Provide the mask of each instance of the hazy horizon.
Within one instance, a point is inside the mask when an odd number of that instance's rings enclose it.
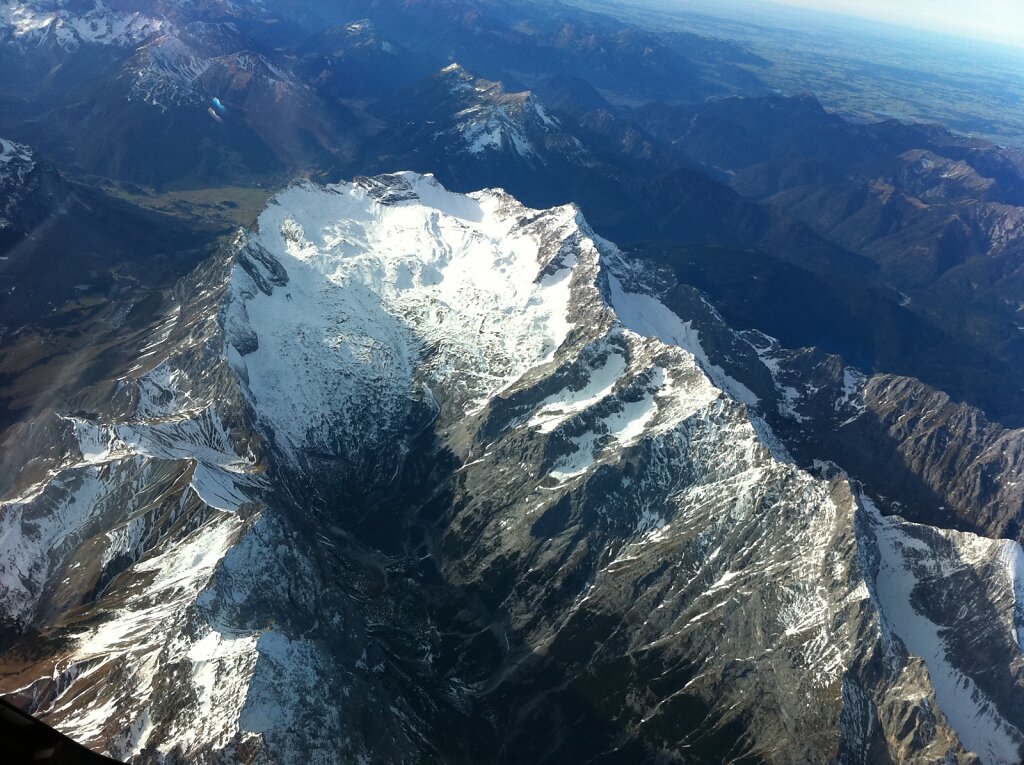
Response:
[[[978,0],[970,5],[954,0],[910,0],[896,6],[889,0],[747,0],[764,5],[777,5],[833,13],[925,31],[931,31],[1020,48],[1024,48],[1024,3],[1019,0]]]

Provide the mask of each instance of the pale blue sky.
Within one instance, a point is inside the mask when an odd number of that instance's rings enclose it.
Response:
[[[994,41],[1024,47],[1024,0],[761,0],[765,2],[829,11],[879,20],[902,25]]]

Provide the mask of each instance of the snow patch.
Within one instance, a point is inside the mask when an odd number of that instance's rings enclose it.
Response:
[[[911,596],[919,582],[920,560],[934,561],[935,553],[930,546],[906,530],[912,526],[897,519],[882,516],[877,507],[868,500],[862,498],[868,525],[875,540],[880,558],[874,589],[880,608],[889,627],[910,653],[924,660],[940,707],[965,747],[979,755],[984,763],[1014,765],[1019,764],[1024,735],[1007,721],[971,678],[962,673],[951,663],[943,630],[917,610]],[[999,544],[990,540],[981,540],[988,548]]]
[[[565,390],[552,395],[545,399],[527,424],[543,433],[549,433],[574,415],[587,409],[605,399],[613,390],[620,376],[626,369],[626,361],[620,352],[609,352],[602,364],[592,369],[587,384],[579,390]]]
[[[756,406],[758,397],[744,385],[726,374],[722,368],[712,364],[700,343],[698,331],[692,328],[692,323],[683,320],[656,298],[650,295],[625,291],[617,276],[609,275],[612,305],[623,324],[639,334],[658,338],[664,343],[677,346],[692,354],[717,387],[729,393],[733,398],[750,406]]]

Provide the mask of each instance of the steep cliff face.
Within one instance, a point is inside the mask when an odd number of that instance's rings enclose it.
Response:
[[[133,762],[507,761],[1019,762],[1024,718],[1014,701],[1022,686],[1020,545],[902,521],[838,471],[814,475],[798,467],[765,420],[765,395],[702,345],[702,318],[667,309],[652,277],[591,231],[575,207],[529,210],[501,191],[453,195],[428,176],[398,174],[331,186],[296,185],[277,195],[249,233],[178,286],[176,307],[137,364],[116,382],[83,393],[80,408],[33,432],[36,457],[0,509],[0,577],[4,645],[0,691],[85,743]]]

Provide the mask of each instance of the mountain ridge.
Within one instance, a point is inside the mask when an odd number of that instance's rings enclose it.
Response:
[[[600,755],[627,761],[682,760],[707,714],[740,733],[737,756],[783,762],[807,756],[854,762],[865,750],[971,760],[967,748],[1008,763],[1024,738],[1007,696],[1016,685],[1016,557],[1019,546],[886,518],[846,480],[820,480],[799,469],[746,402],[750,391],[711,363],[696,332],[643,287],[649,277],[590,231],[574,207],[530,211],[499,191],[457,196],[422,176],[404,173],[327,187],[301,183],[278,195],[250,234],[177,288],[181,306],[153,336],[148,353],[109,400],[97,393],[95,414],[64,415],[57,471],[4,506],[6,524],[22,519],[21,535],[59,553],[51,575],[20,566],[30,581],[51,583],[29,598],[34,648],[9,650],[3,691],[86,743],[141,762],[223,756],[249,763],[270,756],[328,762],[340,755],[490,757],[513,762]],[[577,726],[558,722],[589,683],[609,683],[631,666],[633,691],[611,685]],[[968,655],[951,647],[981,637],[1008,653],[1004,677],[963,663]],[[979,592],[991,617],[959,625],[936,591]],[[47,544],[27,521],[51,503],[64,503]],[[398,710],[371,721],[356,712],[356,700]],[[105,502],[68,502],[86,486],[104,486]],[[805,692],[818,702],[797,715],[781,700]],[[58,572],[95,560],[71,590]],[[904,739],[900,721],[922,715],[928,724]],[[319,702],[326,687],[338,695],[340,715]],[[714,762],[725,742],[713,737],[701,759]],[[597,733],[612,708],[626,712],[613,728]],[[984,575],[995,564],[1008,572],[1003,583]],[[447,738],[448,725],[466,730],[461,742]],[[94,531],[75,531],[83,510]]]
[[[1023,757],[1024,469],[1019,302],[1024,155],[932,125],[846,119],[808,94],[786,96],[763,85],[773,65],[735,44],[562,5],[518,0],[267,0],[0,0],[0,136],[0,206],[0,689],[1,694],[97,750],[142,765],[381,762],[630,763],[1019,763]]]

